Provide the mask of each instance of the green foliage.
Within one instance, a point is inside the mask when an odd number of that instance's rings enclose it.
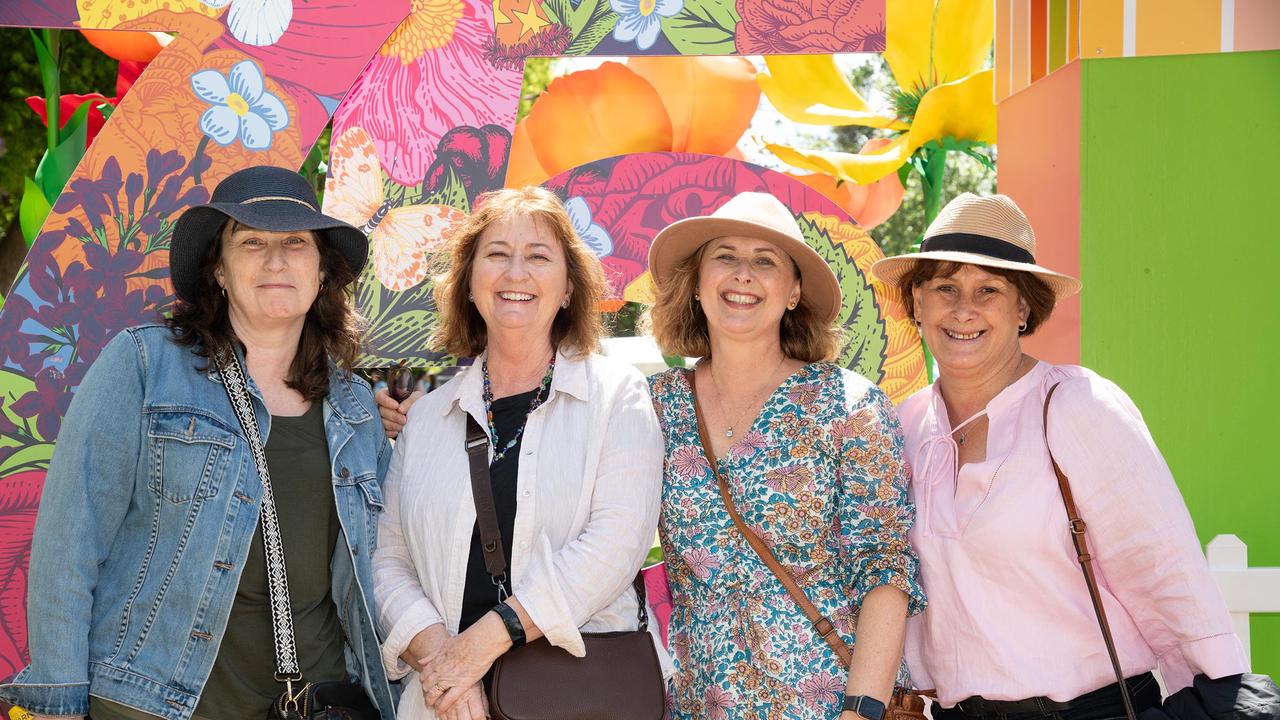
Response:
[[[552,63],[552,58],[538,58],[534,57],[525,59],[524,73],[517,114],[517,122],[527,116],[534,102],[546,89],[552,79],[551,69]]]
[[[731,54],[735,52],[735,26],[741,19],[732,0],[685,0],[683,7],[673,16],[660,18],[664,35],[682,55]]]
[[[571,0],[546,0],[543,6],[553,20],[569,28],[573,40],[565,51],[565,55],[583,55],[589,53],[606,36],[612,31],[618,19],[611,7],[609,0],[581,0],[575,7]]]
[[[39,118],[24,102],[26,96],[43,96],[43,87],[35,50],[28,30],[19,28],[1,28],[0,33],[0,231],[9,228],[17,218],[26,177],[32,176],[46,147],[45,130]],[[78,32],[61,32],[60,37],[61,69],[59,83],[63,93],[99,93],[113,97],[118,64],[91,46]]]

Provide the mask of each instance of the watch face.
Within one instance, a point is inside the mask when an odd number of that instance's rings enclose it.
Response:
[[[872,697],[859,695],[861,696],[845,696],[842,709],[847,711],[850,710],[855,712],[862,717],[868,720],[882,720],[885,713],[885,705],[881,702]]]

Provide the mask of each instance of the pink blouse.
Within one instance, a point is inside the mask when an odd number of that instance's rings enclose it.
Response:
[[[1247,660],[1208,568],[1182,497],[1138,410],[1122,389],[1084,368],[1041,363],[990,401],[986,460],[956,469],[957,449],[941,396],[932,385],[906,400],[899,409],[914,477],[910,492],[919,516],[909,536],[921,559],[921,580],[930,603],[924,613],[908,620],[906,655],[915,685],[937,689],[943,707],[972,696],[1010,700],[1041,696],[1064,701],[1116,681],[1069,536],[1066,516],[1042,430],[1042,403],[1050,386],[1062,382],[1051,403],[1048,437],[1055,457],[1068,477],[1087,530],[1106,610],[1126,677],[1159,667],[1169,692],[1188,686],[1196,672],[1216,677],[1248,671]]]

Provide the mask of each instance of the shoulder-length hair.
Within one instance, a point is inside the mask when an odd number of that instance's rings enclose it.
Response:
[[[656,301],[647,314],[646,324],[664,354],[691,357],[708,357],[711,351],[707,319],[700,302],[695,297],[698,289],[700,264],[705,250],[710,243],[706,243],[674,267],[667,277],[656,287]],[[794,309],[785,311],[780,322],[779,339],[784,356],[806,362],[833,360],[840,349],[841,335],[839,328],[823,319],[804,294],[802,286],[800,301]]]
[[[286,379],[286,385],[312,401],[322,399],[329,391],[330,361],[349,374],[360,352],[364,321],[353,307],[348,287],[357,277],[339,250],[327,240],[325,230],[315,231],[324,281],[315,300],[306,315],[298,348]],[[194,354],[208,360],[220,350],[240,343],[229,321],[227,299],[214,274],[221,262],[221,248],[237,227],[244,227],[229,218],[216,235],[201,265],[198,291],[193,300],[178,299],[167,323],[175,343],[190,348]]]
[[[568,307],[558,311],[552,323],[550,343],[562,351],[583,355],[598,350],[604,330],[599,305],[605,290],[605,281],[600,261],[574,230],[563,204],[555,194],[541,187],[529,186],[520,189],[508,188],[484,194],[478,199],[478,207],[452,236],[449,268],[434,287],[434,297],[439,314],[439,324],[431,343],[436,349],[455,355],[473,357],[482,353],[487,345],[487,328],[484,320],[470,300],[470,279],[479,240],[484,231],[500,220],[522,215],[530,217],[550,231],[560,244],[566,260],[568,279],[572,288]]]

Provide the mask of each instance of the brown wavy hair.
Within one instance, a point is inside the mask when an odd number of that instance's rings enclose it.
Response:
[[[1029,309],[1026,329],[1019,332],[1020,336],[1032,335],[1051,316],[1056,304],[1056,295],[1050,286],[1034,274],[1025,271],[985,266],[977,266],[984,271],[1002,277],[1015,287],[1021,298],[1027,302]],[[908,317],[912,322],[916,323],[913,289],[936,277],[950,278],[966,264],[952,261],[922,260],[915,263],[914,267],[901,277],[898,283]]]
[[[508,188],[484,194],[479,198],[477,208],[457,230],[451,240],[450,266],[434,287],[434,299],[439,312],[439,325],[431,340],[436,349],[459,356],[477,357],[487,347],[487,328],[483,318],[469,299],[471,274],[479,239],[483,232],[496,222],[520,215],[529,216],[550,230],[560,244],[566,258],[568,279],[573,289],[567,307],[558,311],[552,323],[551,342],[554,347],[577,354],[585,354],[598,350],[604,329],[599,306],[605,291],[604,273],[599,260],[577,234],[559,197],[544,188],[529,186],[522,188]]]
[[[656,289],[656,302],[645,316],[645,326],[665,354],[692,357],[708,357],[711,351],[707,319],[700,303],[695,298],[699,280],[699,268],[707,243],[675,266]],[[780,322],[779,337],[782,352],[787,357],[807,362],[833,360],[841,347],[841,332],[835,324],[826,322],[804,294],[803,287],[797,308],[784,312]]]
[[[356,274],[333,243],[328,242],[325,231],[315,231],[324,281],[305,319],[299,345],[286,378],[286,385],[312,401],[326,397],[329,389],[330,360],[349,375],[360,352],[364,321],[354,309],[348,287],[356,278]],[[221,262],[221,246],[240,224],[228,218],[211,243],[200,269],[199,288],[193,301],[179,299],[166,323],[176,344],[189,347],[194,354],[208,360],[220,349],[238,345],[243,351],[244,347],[235,334],[228,317],[228,301],[214,275]],[[207,362],[200,370],[208,370]]]

